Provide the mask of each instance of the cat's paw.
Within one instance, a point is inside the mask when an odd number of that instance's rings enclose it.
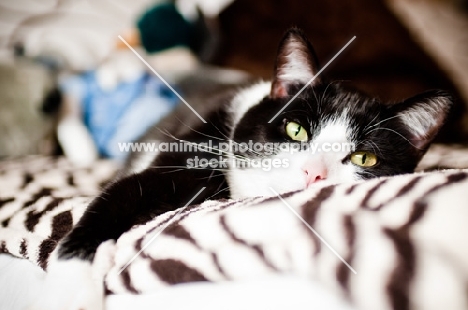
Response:
[[[116,251],[116,245],[115,241],[111,240],[107,240],[100,245],[97,250],[94,258],[93,265],[93,277],[96,279],[104,279],[106,275],[113,266],[114,264],[114,259]]]
[[[42,292],[38,300],[34,301],[29,310],[102,310],[104,307],[104,296],[102,279],[96,279],[93,275],[93,271],[90,262],[75,259],[68,260],[59,260],[49,267],[44,283]]]

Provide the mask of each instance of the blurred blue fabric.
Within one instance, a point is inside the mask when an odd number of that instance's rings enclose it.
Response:
[[[95,70],[82,74],[69,77],[61,81],[60,86],[65,95],[71,95],[80,103],[84,123],[92,136],[99,152],[102,156],[122,160],[129,154],[120,152],[118,142],[132,142],[138,139],[152,125],[158,122],[176,106],[179,100],[175,94],[164,84],[160,80],[146,72],[142,72],[140,76],[130,81],[121,82],[113,90],[103,90],[97,81]]]

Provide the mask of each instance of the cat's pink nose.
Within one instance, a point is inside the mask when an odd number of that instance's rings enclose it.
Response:
[[[308,161],[304,166],[303,168],[302,168],[305,174],[307,187],[314,183],[318,182],[327,178],[328,171],[327,170],[323,163],[316,161]]]

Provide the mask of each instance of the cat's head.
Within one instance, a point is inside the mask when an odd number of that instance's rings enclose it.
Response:
[[[238,147],[243,143],[244,148],[235,149],[235,154],[243,158],[232,165],[228,174],[228,179],[233,197],[241,197],[272,194],[270,187],[282,193],[320,184],[331,184],[413,172],[415,168],[446,119],[452,104],[452,98],[442,91],[430,91],[394,104],[386,104],[353,90],[347,90],[340,83],[327,81],[320,75],[316,77],[318,66],[313,48],[301,31],[297,29],[291,29],[286,33],[279,47],[273,81],[255,85],[236,96],[232,102],[234,130],[231,138]],[[275,116],[286,105],[282,112]],[[312,83],[304,88],[313,79]]]

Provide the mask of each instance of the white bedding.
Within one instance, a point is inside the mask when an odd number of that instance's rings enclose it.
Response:
[[[266,302],[264,296],[269,296],[268,301],[282,309],[283,302],[296,308],[329,302],[340,307],[344,298],[357,309],[467,309],[468,303],[465,287],[468,276],[468,249],[465,244],[468,231],[468,170],[452,169],[370,180],[364,182],[314,188],[284,196],[285,201],[309,224],[309,228],[295,216],[282,200],[275,198],[254,198],[241,201],[211,201],[184,209],[163,232],[159,231],[177,211],[161,215],[145,225],[138,226],[123,235],[116,243],[108,242],[98,249],[95,262],[109,261],[106,269],[96,262],[93,266],[104,273],[109,310],[131,304],[145,307],[155,303],[174,308],[197,304],[215,307],[222,301],[228,306],[245,308],[242,302]],[[100,185],[115,169],[107,162],[101,162],[91,169],[76,169],[64,159],[34,157],[0,162],[0,250],[30,260],[13,262],[10,258],[0,260],[0,276],[1,308],[14,309],[11,303],[16,300],[18,309],[36,296],[42,297],[42,273],[37,266],[46,267],[56,244],[79,218],[92,197],[98,194]],[[442,166],[449,152],[438,148],[439,159],[433,157],[427,162],[429,166]],[[454,152],[466,160],[466,154],[460,149]],[[141,250],[141,254],[126,268],[126,264]],[[326,296],[331,294],[332,298],[316,299],[315,295]],[[336,254],[349,264],[350,270]]]
[[[278,275],[255,280],[217,283],[198,282],[182,284],[163,289],[156,293],[139,295],[122,294],[108,296],[106,300],[105,309],[109,310],[146,309],[195,309],[215,310],[222,309],[310,309],[353,310],[351,306],[315,282],[296,276]],[[41,298],[40,292],[44,279],[45,274],[43,270],[26,260],[15,258],[7,254],[0,254],[0,309],[19,310],[25,309],[37,298]]]

